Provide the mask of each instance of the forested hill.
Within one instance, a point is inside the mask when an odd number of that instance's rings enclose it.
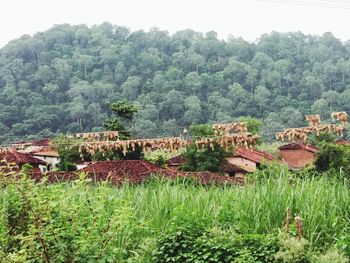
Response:
[[[330,111],[337,110],[350,111],[350,44],[344,44],[329,33],[319,36],[312,36],[299,33],[273,33],[264,35],[254,44],[239,38],[233,38],[223,41],[218,39],[215,32],[201,33],[190,30],[181,31],[171,35],[166,32],[157,30],[131,32],[126,28],[105,23],[95,27],[62,25],[56,26],[45,32],[15,40],[0,50],[0,142],[6,142],[29,135],[47,136],[53,133],[100,130],[109,114],[106,102],[123,99],[139,104],[140,109],[133,128],[138,137],[178,134],[179,128],[195,123],[230,121],[244,115],[262,118],[266,135],[283,128],[304,125],[303,114],[318,113],[327,119]]]

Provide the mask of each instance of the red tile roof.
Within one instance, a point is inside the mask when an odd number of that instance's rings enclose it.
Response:
[[[222,176],[215,173],[207,172],[187,172],[171,171],[160,167],[154,164],[145,161],[137,160],[127,160],[123,161],[107,161],[97,162],[77,171],[80,172],[84,172],[95,181],[103,181],[107,180],[114,184],[119,185],[124,181],[128,181],[132,183],[139,183],[143,182],[152,174],[156,174],[168,178],[191,177],[204,184],[215,183],[242,184],[241,180],[229,177]]]
[[[126,175],[127,174],[131,176],[135,175],[144,174],[156,173],[162,170],[159,166],[145,161],[139,160],[123,160],[119,161],[102,161],[94,163],[80,170],[80,171],[84,172],[88,172],[99,173],[104,172],[122,175]]]
[[[268,153],[260,151],[254,149],[238,148],[236,151],[234,156],[237,157],[241,157],[249,160],[256,163],[260,163],[264,161],[271,161],[275,160],[275,157],[272,155]]]
[[[43,139],[39,140],[30,142],[32,144],[30,145],[37,146],[50,146],[52,143],[53,142],[49,139]]]
[[[9,163],[14,163],[18,165],[29,164],[43,165],[47,164],[45,162],[41,160],[31,156],[31,155],[26,153],[22,153],[12,150],[11,150],[1,154],[0,155],[0,160]]]
[[[290,150],[301,149],[314,153],[315,153],[320,149],[317,147],[309,144],[305,144],[296,142],[292,142],[292,143],[287,144],[280,147],[278,148],[281,150]]]
[[[41,150],[30,153],[35,156],[55,157],[59,157],[59,155],[57,151],[48,149],[41,149]]]
[[[342,145],[350,145],[350,141],[342,139],[338,140],[337,139],[336,143]]]
[[[184,163],[184,158],[181,154],[179,155],[178,155],[167,160],[166,163],[167,165],[171,165],[176,166],[180,165]]]

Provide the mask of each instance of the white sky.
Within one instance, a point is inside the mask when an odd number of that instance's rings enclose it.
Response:
[[[99,24],[106,21],[135,30],[142,29],[147,30],[155,26],[163,30],[167,30],[171,33],[187,28],[203,32],[213,30],[217,32],[220,38],[226,39],[228,35],[241,36],[247,40],[256,40],[261,34],[270,32],[274,30],[279,32],[300,31],[309,34],[322,34],[329,31],[342,40],[345,41],[350,39],[350,31],[348,27],[350,23],[350,0],[337,0],[348,5],[347,9],[277,3],[273,0],[262,1],[255,0],[148,0],[0,0],[0,48],[8,42],[25,34],[31,34],[48,29],[55,24],[67,23],[72,24]],[[293,0],[303,2],[318,2],[314,0]],[[318,0],[319,3],[326,0]]]

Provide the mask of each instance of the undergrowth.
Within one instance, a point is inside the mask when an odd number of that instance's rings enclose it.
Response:
[[[347,262],[349,255],[350,197],[348,180],[330,177],[293,177],[286,169],[273,167],[260,172],[250,179],[246,186],[203,186],[187,180],[171,181],[164,179],[153,178],[146,183],[136,186],[125,184],[119,188],[103,183],[93,185],[82,177],[74,182],[55,184],[47,184],[44,179],[41,183],[36,184],[24,175],[1,174],[0,203],[0,262],[7,262],[325,262],[333,257],[335,262]],[[295,214],[302,219],[302,241],[298,236],[298,230],[293,221]],[[287,207],[291,215],[290,226],[286,234],[285,226]]]

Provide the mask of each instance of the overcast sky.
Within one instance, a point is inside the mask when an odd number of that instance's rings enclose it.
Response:
[[[203,32],[213,30],[217,32],[220,38],[226,39],[228,35],[241,36],[247,40],[254,41],[262,34],[275,30],[280,32],[299,31],[309,34],[322,34],[329,31],[342,40],[345,41],[350,39],[350,0],[252,0],[122,0],[0,0],[0,47],[4,46],[7,42],[19,37],[24,34],[31,34],[48,29],[55,24],[67,23],[74,24],[98,24],[106,21],[135,30],[142,29],[147,30],[154,26],[163,30],[167,30],[171,33],[182,29],[189,28]],[[306,2],[313,5],[309,7]],[[290,4],[297,2],[301,4]],[[331,1],[336,4],[329,4]]]

